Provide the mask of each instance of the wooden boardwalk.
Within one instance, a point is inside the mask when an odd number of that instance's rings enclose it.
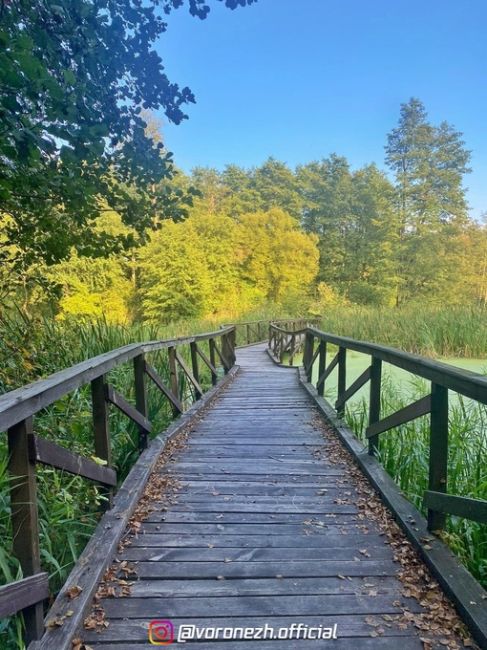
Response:
[[[102,599],[108,627],[102,632],[79,630],[79,637],[96,650],[127,650],[148,645],[148,621],[169,618],[177,629],[179,625],[250,627],[267,625],[277,630],[295,623],[311,626],[337,627],[338,641],[285,640],[208,641],[198,643],[199,648],[281,649],[300,648],[395,648],[398,643],[403,650],[424,648],[418,630],[393,619],[407,608],[413,613],[422,610],[418,602],[403,595],[404,587],[396,577],[399,566],[393,559],[394,552],[375,522],[360,518],[359,502],[364,497],[343,464],[326,456],[331,444],[313,419],[318,417],[312,402],[299,383],[296,370],[278,367],[269,359],[264,344],[238,349],[237,363],[242,367],[236,378],[193,428],[186,446],[163,469],[177,478],[181,485],[173,504],[155,510],[142,524],[139,533],[118,557],[135,565],[136,576],[129,597]]]

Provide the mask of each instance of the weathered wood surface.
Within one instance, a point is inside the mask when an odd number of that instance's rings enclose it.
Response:
[[[177,631],[179,623],[217,627],[271,625],[277,628],[296,623],[338,626],[338,640],[333,642],[333,648],[394,648],[398,642],[404,650],[423,648],[419,632],[412,626],[403,629],[392,621],[378,638],[370,619],[384,623],[383,616],[399,615],[405,605],[412,612],[421,610],[421,604],[402,595],[403,587],[396,576],[399,567],[375,522],[359,519],[357,485],[344,472],[344,467],[327,457],[327,442],[313,424],[314,406],[299,384],[297,372],[273,365],[262,344],[238,350],[237,361],[242,369],[213,406],[194,426],[187,445],[162,471],[177,478],[181,486],[174,503],[161,502],[142,524],[133,542],[117,556],[120,561],[128,561],[134,570],[131,596],[101,599],[109,625],[103,633],[79,629],[77,634],[95,650],[123,650],[148,644],[148,623],[154,619],[171,619]],[[297,640],[200,642],[197,648],[273,648],[322,648],[326,642]]]

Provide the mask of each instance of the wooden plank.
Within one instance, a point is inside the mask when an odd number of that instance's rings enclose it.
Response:
[[[0,586],[0,619],[8,617],[17,613],[27,608],[40,603],[42,608],[42,601],[49,597],[49,590],[48,577],[47,573],[43,572],[25,578],[9,584]]]
[[[317,596],[278,596],[274,598],[254,596],[205,598],[178,598],[168,599],[164,604],[164,615],[168,618],[174,617],[240,615],[254,616],[271,615],[287,616],[298,615],[318,615],[325,612],[329,615],[337,614],[400,614],[403,610],[393,604],[389,596],[380,594],[374,597],[345,594],[347,595]],[[124,607],[120,608],[118,599],[104,599],[104,608],[108,617],[142,617],[151,618],[161,616],[161,600],[157,598],[133,598],[124,599]],[[401,598],[412,612],[422,609],[413,599]]]
[[[113,487],[117,485],[117,476],[115,470],[111,468],[102,466],[95,462],[76,453],[72,452],[53,442],[32,434],[29,437],[29,455],[32,462],[38,462],[67,472],[76,475]]]
[[[254,548],[258,547],[291,548],[335,547],[340,545],[351,548],[358,549],[366,540],[370,544],[382,542],[378,536],[369,534],[365,541],[362,531],[357,531],[355,535],[342,533],[323,535],[302,535],[301,537],[291,536],[248,535],[244,536],[220,534],[216,535],[200,535],[196,536],[186,535],[175,535],[156,533],[147,533],[140,535],[132,542],[134,547],[138,546],[203,548],[208,546],[224,548],[228,547],[239,548]]]
[[[16,424],[8,430],[8,469],[10,480],[10,499],[13,545],[13,554],[19,560],[23,575],[27,577],[41,573],[36,479],[35,464],[30,460],[28,440],[32,432],[33,423],[31,417],[26,420]],[[26,630],[24,639],[26,643],[39,638],[43,631],[43,607],[41,602],[24,608],[23,615]]]
[[[302,639],[284,640],[261,640],[245,640],[245,650],[303,650],[303,642],[305,650],[323,650],[324,643],[331,643],[334,650],[376,650],[391,650],[391,638],[387,636],[373,638],[369,636],[369,638],[360,638],[358,643],[356,638],[337,638],[330,641]],[[218,641],[216,646],[214,640],[206,642],[198,642],[198,650],[242,650],[242,640],[232,641]],[[133,642],[127,643],[117,641],[116,643],[89,644],[94,650],[134,650]],[[424,646],[417,637],[409,636],[401,636],[398,642],[402,650],[423,650]],[[184,641],[180,643],[174,642],[170,647],[178,649],[187,649],[188,642]],[[255,617],[247,619],[248,627],[254,627],[253,621]],[[147,645],[147,632],[144,630],[143,641]],[[218,621],[213,625],[218,628]],[[261,627],[264,631],[265,622]],[[171,621],[175,618],[171,614]],[[288,625],[293,624],[289,620]],[[295,616],[293,621],[299,617]]]
[[[336,575],[329,577],[302,577],[297,569],[297,576],[281,578],[277,580],[275,571],[279,571],[279,567],[275,568],[273,573],[267,572],[267,577],[243,578],[237,570],[230,572],[232,580],[215,580],[215,573],[221,565],[214,566],[209,579],[200,579],[191,574],[190,566],[183,579],[172,579],[165,576],[160,579],[150,573],[150,569],[157,565],[149,562],[149,579],[140,578],[131,586],[131,597],[152,598],[172,598],[191,597],[196,598],[238,596],[324,595],[347,594],[367,594],[371,588],[364,586],[363,576],[348,576],[345,581]],[[385,578],[380,575],[373,584],[383,593],[397,593],[397,578]],[[261,563],[254,563],[252,566],[258,569]],[[225,572],[225,578],[231,577]],[[232,570],[240,568],[232,566]]]
[[[169,400],[173,408],[173,412],[175,416],[182,413],[184,409],[183,406],[179,400],[165,385],[163,381],[153,367],[147,363],[145,365],[145,372],[159,389]]]
[[[352,396],[370,379],[371,369],[369,366],[343,393],[337,400],[335,406],[335,410],[339,411]]]
[[[138,425],[143,428],[148,432],[152,432],[152,426],[149,420],[136,410],[138,409],[133,406],[119,393],[110,385],[107,385],[106,392],[107,400],[119,409],[123,413]]]
[[[366,436],[369,438],[406,423],[419,417],[429,414],[431,410],[431,395],[428,395],[405,407],[385,418],[368,426],[366,430]]]
[[[423,504],[431,510],[442,513],[464,518],[482,523],[487,523],[487,500],[469,498],[427,490],[424,493],[423,500]]]
[[[197,419],[199,414],[233,378],[238,370],[237,366],[214,388],[209,391],[162,434],[154,439],[148,449],[144,451],[135,464],[119,490],[114,500],[113,508],[104,514],[95,531],[65,583],[68,588],[73,585],[78,585],[83,590],[74,601],[66,597],[66,589],[61,590],[47,616],[47,621],[63,616],[63,627],[48,628],[33,650],[71,650],[72,646],[71,640],[81,626],[98,585],[115,554],[121,537],[137,503],[143,492],[147,481],[166,443],[188,427]],[[65,615],[71,610],[73,614],[69,616]]]
[[[322,571],[326,571],[326,567],[321,565],[328,562],[350,561],[351,553],[349,547],[279,548],[256,548],[252,549],[232,548],[202,548],[198,550],[197,562],[211,562],[215,564],[222,562],[227,563],[252,563],[271,561],[285,565],[290,561],[301,562],[313,560],[318,561],[313,576],[320,576]],[[120,559],[132,561],[143,561],[150,564],[163,561],[168,563],[173,562],[177,564],[186,561],[193,565],[196,561],[194,548],[178,548],[136,547],[128,546],[120,555]],[[368,545],[368,552],[371,556],[369,561],[385,559],[390,560],[390,550],[385,546],[372,546]],[[294,569],[298,571],[299,567],[295,565]],[[274,575],[280,575],[279,571]],[[303,574],[299,570],[299,575]]]

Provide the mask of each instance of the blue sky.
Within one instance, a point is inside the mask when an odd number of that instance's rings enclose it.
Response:
[[[433,123],[446,119],[462,132],[468,148],[472,150],[473,173],[465,178],[473,217],[487,210],[487,102],[486,55],[487,0],[259,0],[255,5],[230,12],[222,3],[210,0],[212,10],[205,22],[191,17],[186,8],[174,12],[168,19],[169,27],[158,48],[170,79],[193,90],[197,103],[188,107],[189,119],[178,126],[165,123],[163,129],[167,147],[174,152],[176,163],[185,170],[201,165],[221,168],[229,162],[245,166],[259,165],[270,155],[294,165],[325,157],[334,152],[346,156],[354,168],[373,161],[383,168],[386,134],[398,121],[400,103],[415,95],[424,102]]]

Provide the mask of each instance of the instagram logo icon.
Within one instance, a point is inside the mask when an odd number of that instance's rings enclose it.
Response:
[[[168,645],[174,642],[174,628],[173,623],[169,620],[154,620],[149,623],[148,634],[150,643],[154,645]]]

